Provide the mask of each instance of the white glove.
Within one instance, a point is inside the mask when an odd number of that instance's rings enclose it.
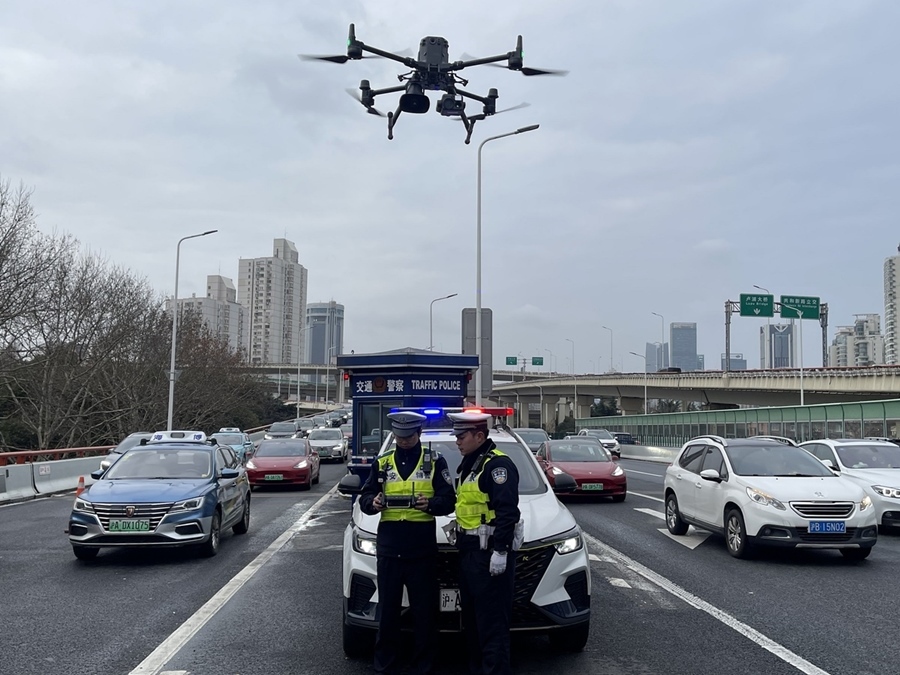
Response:
[[[507,566],[507,553],[502,553],[494,551],[491,556],[489,568],[490,574],[494,576],[502,575],[505,571]]]

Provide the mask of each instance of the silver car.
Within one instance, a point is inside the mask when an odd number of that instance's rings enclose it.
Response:
[[[333,460],[339,463],[346,462],[348,455],[348,443],[342,431],[338,428],[311,429],[307,437],[311,447],[318,455],[321,461]]]

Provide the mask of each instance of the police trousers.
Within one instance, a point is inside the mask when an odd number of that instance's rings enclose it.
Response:
[[[380,618],[375,647],[374,672],[392,675],[400,671],[403,659],[401,655],[409,655],[409,675],[428,675],[432,670],[437,628],[436,624],[439,596],[435,557],[402,558],[383,556],[377,556],[377,576]],[[402,619],[402,597],[404,585],[406,587],[411,617],[412,639],[401,633]]]
[[[512,672],[510,662],[510,627],[514,589],[515,569],[515,552],[510,552],[507,557],[507,569],[502,575],[490,576],[489,567],[492,550],[460,551],[460,598],[470,675],[508,675]]]

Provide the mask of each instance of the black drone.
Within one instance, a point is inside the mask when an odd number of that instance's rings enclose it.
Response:
[[[465,143],[469,145],[475,122],[500,112],[526,107],[527,102],[502,110],[495,109],[499,91],[494,88],[489,89],[487,96],[480,96],[462,89],[457,85],[468,86],[468,81],[455,74],[467,67],[506,61],[506,68],[527,76],[542,75],[565,75],[567,71],[531,68],[523,66],[522,35],[518,36],[515,50],[502,55],[449,62],[449,43],[442,37],[429,36],[421,39],[417,59],[372,47],[356,39],[354,24],[350,24],[346,55],[327,56],[299,55],[304,60],[319,60],[342,64],[348,61],[374,57],[364,56],[364,52],[401,63],[413,70],[397,77],[404,84],[380,89],[372,89],[368,80],[361,80],[358,94],[352,89],[346,90],[365,107],[368,113],[388,118],[388,140],[393,139],[393,128],[402,112],[421,114],[428,112],[431,102],[424,90],[445,91],[436,105],[436,111],[445,117],[460,119],[467,131]],[[404,91],[395,112],[382,113],[374,107],[376,95]],[[483,106],[481,114],[465,115],[466,98],[481,102]]]

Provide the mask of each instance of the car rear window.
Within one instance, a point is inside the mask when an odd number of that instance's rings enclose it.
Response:
[[[293,433],[296,429],[292,422],[277,422],[270,425],[269,432],[276,432],[280,433],[285,432],[289,432]]]
[[[854,444],[850,445],[838,445],[836,449],[842,463],[848,468],[857,469],[892,468],[893,469],[900,468],[900,447],[891,445],[873,445]]]
[[[310,441],[319,440],[343,440],[343,434],[340,429],[336,428],[332,429],[317,429],[310,431],[308,437]]]

